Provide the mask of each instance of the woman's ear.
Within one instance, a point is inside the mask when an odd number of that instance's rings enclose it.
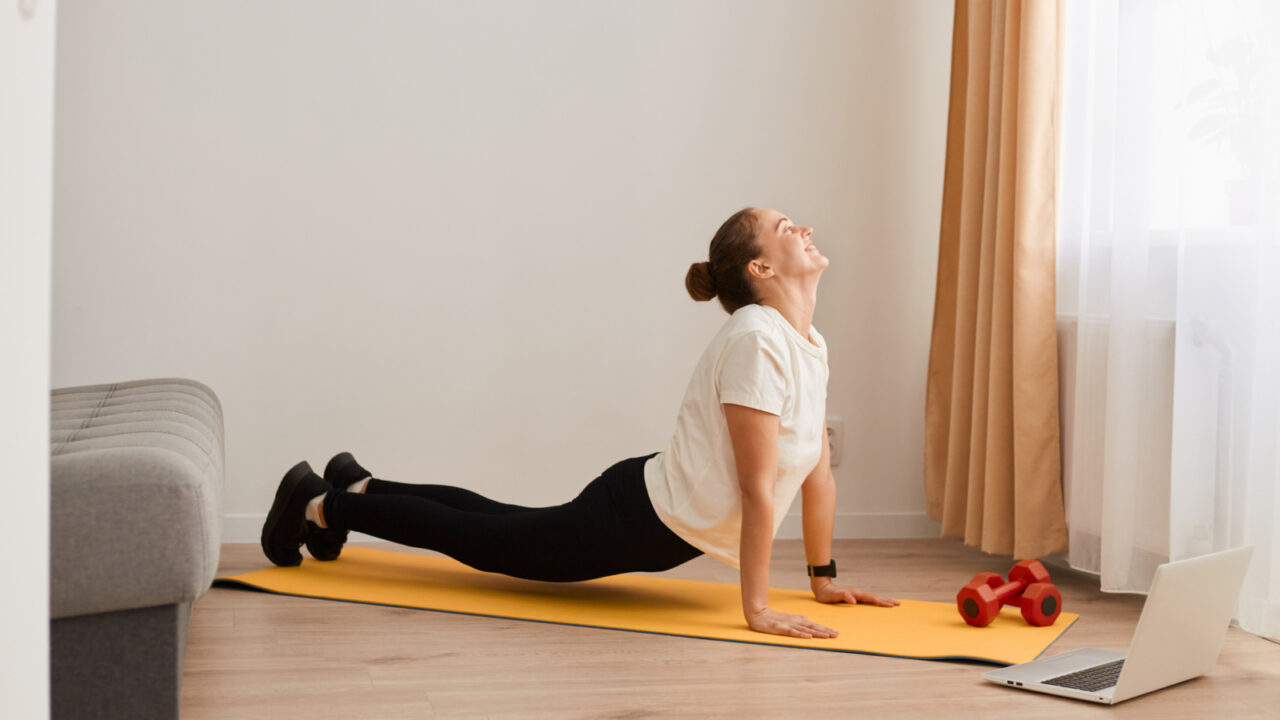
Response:
[[[766,279],[773,274],[772,268],[759,260],[753,260],[749,262],[747,267],[750,274],[758,279]]]

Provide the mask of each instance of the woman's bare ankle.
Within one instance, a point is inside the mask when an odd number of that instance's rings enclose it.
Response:
[[[328,528],[324,519],[323,512],[323,501],[327,493],[322,493],[309,501],[306,507],[306,519],[312,522],[321,528]]]

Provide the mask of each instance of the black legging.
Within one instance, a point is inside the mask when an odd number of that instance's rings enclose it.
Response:
[[[479,570],[544,581],[578,581],[627,572],[667,570],[702,554],[662,524],[652,507],[644,481],[643,465],[653,454],[620,461],[603,472],[572,501],[555,507],[531,508],[500,503],[464,489],[439,485],[414,485],[375,479],[369,481],[363,494],[336,491],[328,494],[322,506],[329,527],[353,530],[402,544],[439,551]]]

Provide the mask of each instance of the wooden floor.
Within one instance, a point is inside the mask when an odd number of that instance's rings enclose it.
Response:
[[[1059,718],[1068,717],[1273,718],[1280,714],[1280,646],[1232,627],[1215,671],[1210,675],[1112,707],[996,687],[979,678],[989,664],[914,660],[690,639],[335,602],[214,588],[193,605],[181,699],[182,718],[525,718],[891,717]],[[975,571],[1007,572],[1011,559],[989,556],[949,539],[921,540],[848,540],[835,543],[842,577],[863,588],[896,597],[949,602]],[[1050,650],[1050,655],[1086,645],[1125,651],[1144,602],[1142,596],[1102,594],[1090,576],[1053,568],[1066,608],[1082,617]],[[778,541],[774,550],[774,587],[807,588],[801,541]],[[218,574],[241,573],[269,565],[256,544],[225,544]],[[737,572],[704,556],[665,576],[735,583]],[[368,546],[421,553],[385,542]]]

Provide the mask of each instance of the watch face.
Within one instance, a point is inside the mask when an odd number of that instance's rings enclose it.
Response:
[[[836,577],[836,564],[834,560],[830,564],[823,566],[808,566],[810,576],[817,577]]]

